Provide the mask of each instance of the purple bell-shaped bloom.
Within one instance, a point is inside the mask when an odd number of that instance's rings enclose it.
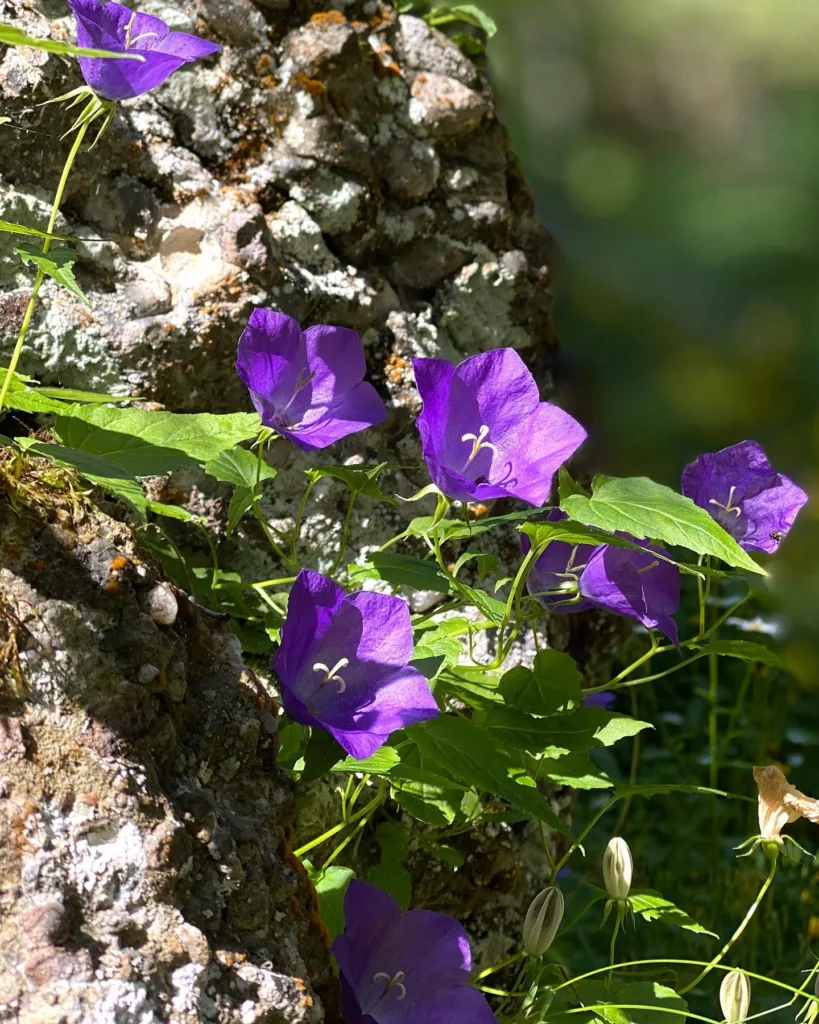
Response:
[[[808,500],[806,493],[789,479],[774,470],[760,445],[753,441],[747,440],[714,453],[702,455],[684,469],[682,480],[682,493],[708,512],[746,550],[773,554],[792,526],[800,509]]]
[[[579,448],[587,433],[568,413],[551,404],[541,402],[536,381],[518,354],[509,347],[470,357],[456,367],[444,359],[417,359],[413,361],[417,386],[424,407],[416,423],[422,439],[423,455],[433,482],[449,498],[464,501],[483,501],[504,497],[518,498],[538,507],[548,499],[555,471]]]
[[[366,368],[363,346],[359,335],[352,329],[322,325],[303,331],[297,321],[287,315],[259,307],[251,314],[247,327],[240,337],[236,367],[264,424],[274,429],[305,451],[325,448],[347,435],[364,430],[387,419],[386,407],[371,384],[363,381]]]
[[[439,715],[439,710],[426,678],[408,664],[413,652],[413,638],[409,606],[400,598],[378,593],[360,592],[349,595],[331,579],[310,570],[302,570],[292,588],[279,648],[272,661],[279,680],[284,708],[295,721],[327,730],[351,757],[364,759],[384,744],[392,732]]]
[[[347,890],[344,903],[346,930],[333,941],[332,950],[339,966],[342,985],[344,1018],[350,1024],[495,1024],[496,1019],[484,996],[468,984],[471,967],[470,942],[461,924],[446,915],[422,909],[402,913],[397,902],[378,888],[362,881],[352,880]]]
[[[184,64],[220,51],[217,44],[190,34],[171,30],[165,22],[156,17],[134,11],[120,3],[97,0],[66,0],[76,20],[78,46],[140,55],[141,61],[110,58],[79,58],[80,69],[86,82],[101,98],[117,101],[129,99],[150,91],[160,85]]]

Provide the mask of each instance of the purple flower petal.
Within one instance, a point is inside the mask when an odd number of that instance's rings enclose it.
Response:
[[[599,608],[634,619],[649,629],[658,629],[665,633],[674,644],[678,646],[678,628],[671,616],[678,610],[680,598],[680,574],[676,566],[648,554],[605,545],[595,550],[580,578],[580,591],[583,596]],[[652,550],[665,554],[662,548],[651,546]]]
[[[374,887],[362,882],[351,882],[345,900],[346,931],[334,941],[333,950],[339,965],[344,993],[345,1018],[357,1024],[491,1024],[496,1020],[484,997],[466,984],[471,967],[471,955],[467,936],[460,924],[447,916],[426,910],[413,910],[405,914],[397,913],[397,904]]]
[[[574,546],[562,541],[551,541],[530,571],[527,583],[528,589],[548,610],[560,613],[573,613],[587,610],[593,606],[591,601],[582,599],[573,603],[565,603],[572,597],[572,593],[550,593],[573,582],[578,592],[580,576],[595,548],[592,544]],[[566,520],[568,516],[559,509],[554,509],[547,515],[547,521],[554,522]],[[527,534],[521,534],[521,547],[525,556],[531,549],[531,542]]]
[[[360,337],[350,329],[325,326],[314,327],[303,333],[296,320],[271,310],[257,309],[252,314],[239,342],[236,367],[265,425],[272,427],[305,451],[325,448],[347,435],[364,430],[383,421],[387,416],[386,408],[372,385],[363,381],[366,365]]]
[[[514,497],[539,506],[548,498],[554,473],[582,442],[586,433],[572,417],[547,403],[540,403],[536,382],[516,351],[507,348],[471,357],[456,367],[441,359],[414,359],[416,382],[424,407],[417,421],[424,457],[433,482],[451,499],[467,501]]]
[[[129,99],[149,91],[161,84],[185,63],[216,52],[220,49],[218,45],[186,33],[170,32],[168,26],[159,18],[136,12],[125,6],[114,2],[102,3],[98,0],[66,0],[76,19],[78,45],[85,47],[133,53],[143,57],[142,61],[93,58],[80,58],[80,68],[87,83],[98,95],[111,100]]]
[[[786,477],[775,472],[761,447],[754,441],[745,441],[715,453],[702,455],[683,471],[682,492],[703,508],[732,535],[745,550],[773,553],[792,526],[800,509],[808,501],[806,493]]]
[[[440,712],[425,677],[407,664],[414,648],[408,605],[399,598],[373,593],[348,595],[331,580],[308,570],[302,570],[291,592],[280,646],[272,662],[280,682],[283,706],[293,720],[327,729],[351,756],[364,759],[384,744],[391,733],[414,723],[434,717]]]

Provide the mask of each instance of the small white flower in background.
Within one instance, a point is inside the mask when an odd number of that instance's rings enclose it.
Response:
[[[603,857],[603,877],[606,890],[612,899],[620,901],[627,898],[630,890],[633,872],[633,862],[630,849],[625,840],[618,836],[610,840]]]
[[[523,928],[523,943],[525,951],[530,957],[541,957],[552,944],[564,914],[564,896],[557,887],[549,887],[540,892],[533,900],[527,912]]]
[[[725,975],[720,987],[720,1005],[726,1024],[740,1024],[747,1019],[750,1006],[751,987],[750,980],[746,974],[740,970],[730,971]]]

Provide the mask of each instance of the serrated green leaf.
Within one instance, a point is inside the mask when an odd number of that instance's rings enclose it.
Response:
[[[334,772],[353,773],[362,773],[374,775],[388,775],[402,760],[395,748],[385,745],[369,757],[361,760],[349,757],[334,764],[330,770]]]
[[[358,584],[367,579],[377,579],[386,581],[395,586],[408,586],[419,591],[432,591],[445,594],[450,592],[451,588],[448,580],[434,561],[426,560],[417,557],[386,551],[373,553],[363,564],[351,564],[348,569],[350,581]]]
[[[355,875],[354,871],[343,866],[332,865],[321,871],[316,871],[308,860],[303,862],[315,887],[318,897],[320,915],[328,930],[331,941],[345,930],[344,898],[348,885]]]
[[[62,403],[39,393],[39,389],[35,389],[22,386],[16,386],[14,381],[7,394],[5,403],[9,408],[28,413],[45,413],[58,414],[65,411],[68,407]],[[3,378],[3,371],[0,371],[0,382]]]
[[[333,766],[340,761],[343,750],[331,734],[322,728],[313,727],[306,748],[304,758],[305,763],[301,776],[301,782],[306,783],[314,781],[330,771]]]
[[[700,925],[686,913],[671,902],[662,897],[660,893],[649,890],[641,891],[632,890],[628,898],[633,911],[648,921],[659,921],[692,932],[709,936],[715,938],[720,938],[717,934]]]
[[[443,657],[445,665],[454,665],[460,657],[464,648],[460,638],[469,628],[468,620],[461,618],[456,618],[443,621],[434,629],[427,630],[421,633],[413,651],[412,661],[438,657]]]
[[[170,471],[215,460],[221,453],[256,435],[261,427],[257,414],[239,413],[224,415],[204,414],[177,414],[169,412],[152,412],[136,409],[120,409],[94,405],[74,406],[56,421],[55,431],[60,441],[68,446],[87,453],[103,456],[134,476],[161,475]]]
[[[416,819],[437,827],[445,827],[452,824],[457,814],[464,792],[463,787],[456,787],[448,780],[430,771],[411,765],[402,765],[391,773],[392,789],[391,794],[394,800]]]
[[[267,464],[263,459],[260,463],[256,454],[244,448],[232,447],[220,452],[217,457],[205,463],[204,471],[219,481],[251,487],[255,486],[258,472],[259,480],[274,479],[277,475],[277,470]]]
[[[521,710],[536,715],[549,715],[561,709],[580,704],[582,700],[581,677],[576,664],[567,654],[551,649],[537,653],[532,670],[519,665],[505,674],[500,681],[499,690],[505,702]]]
[[[339,466],[335,465],[311,468],[305,471],[308,477],[314,481],[328,477],[343,481],[353,491],[377,501],[381,501],[394,505],[398,505],[397,499],[379,488],[377,482],[379,477],[389,464],[385,462],[375,466]]]
[[[138,513],[143,522],[147,519],[147,501],[140,485],[134,478],[119,466],[102,457],[61,445],[20,438],[17,443],[31,454],[41,456],[74,469],[86,479],[124,501]]]
[[[46,254],[33,243],[22,243],[14,248],[13,252],[21,257],[22,263],[26,264],[34,263],[42,273],[54,280],[73,294],[86,305],[90,307],[90,302],[77,283],[72,269],[78,258],[76,251],[68,247],[54,247]]]
[[[0,43],[10,46],[17,47],[26,46],[61,55],[83,57],[130,59],[144,62],[144,58],[137,54],[130,54],[120,51],[112,51],[80,47],[54,39],[33,37],[10,25],[0,24]]]
[[[558,817],[545,797],[535,787],[516,783],[510,776],[510,772],[518,766],[514,757],[493,740],[487,731],[465,720],[447,714],[412,727],[407,731],[417,745],[423,758],[458,781],[503,798],[521,813],[545,822],[565,836],[572,837],[566,824]]]
[[[684,1022],[688,1005],[674,990],[657,982],[646,981],[612,985],[608,987],[603,981],[589,980],[576,984],[577,997],[585,1007],[594,1012],[596,1019],[601,1019],[609,1024],[669,1024],[673,1022]],[[578,1015],[551,1012],[549,1020],[567,1024],[578,1019]]]
[[[405,829],[393,822],[382,822],[375,831],[375,837],[381,849],[381,861],[367,870],[367,880],[382,889],[394,898],[404,910],[408,909],[412,895],[412,878],[403,863],[409,853],[409,839]]]
[[[46,232],[11,222],[0,219],[0,232],[37,237],[43,239],[49,239],[59,241],[65,240],[63,236],[55,235],[50,235]],[[11,120],[8,118],[0,118],[0,124]]]
[[[574,751],[557,758],[545,757],[540,762],[533,762],[532,771],[537,765],[538,777],[547,779],[557,784],[580,790],[596,790],[612,788],[613,783],[606,773],[596,766],[585,751]]]
[[[742,640],[726,640],[714,640],[698,651],[698,654],[715,654],[768,665],[782,669],[787,671],[787,666],[778,652],[758,643]]]
[[[530,509],[526,511],[518,511],[502,516],[479,519],[472,519],[467,523],[458,520],[448,519],[441,520],[437,526],[439,537],[442,543],[446,541],[469,539],[503,526],[519,523],[524,520],[534,518],[541,510]],[[424,516],[413,519],[407,527],[407,535],[421,537],[427,535],[434,525],[434,516]]]
[[[129,396],[119,396],[68,388],[46,387],[41,386],[36,389],[39,394],[68,403],[87,403],[92,404],[125,403],[135,400]]]
[[[171,505],[155,501],[148,499],[147,504],[148,510],[162,516],[189,523],[203,523],[205,520],[200,516],[193,514],[187,509],[181,506]]]
[[[684,547],[698,554],[715,556],[730,565],[763,575],[767,574],[712,517],[690,499],[645,477],[617,478],[599,476],[594,480],[592,498],[573,494],[561,502],[561,507],[573,520],[611,532],[624,531],[640,539],[646,538]]]

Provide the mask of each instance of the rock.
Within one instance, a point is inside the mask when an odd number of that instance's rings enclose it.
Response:
[[[401,30],[395,35],[394,47],[397,60],[406,73],[426,72],[432,70],[450,77],[469,87],[474,85],[478,77],[475,66],[448,37],[438,30],[429,26],[423,19],[409,14],[403,14],[397,19]]]
[[[423,71],[416,76],[412,86],[412,100],[409,113],[410,119],[415,126],[431,136],[438,137],[463,134],[476,127],[490,109],[488,102],[480,95],[449,76]]]

